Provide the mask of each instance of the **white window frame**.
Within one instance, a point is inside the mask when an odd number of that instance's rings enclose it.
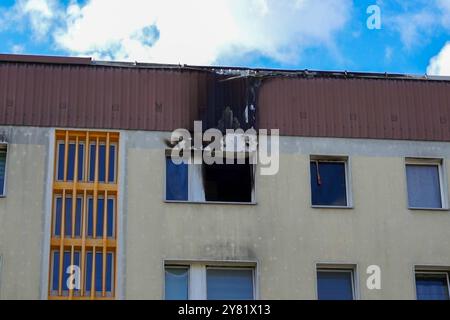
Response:
[[[346,194],[346,198],[347,206],[314,205],[312,202],[311,173],[310,176],[309,182],[310,196],[310,204],[312,208],[317,208],[346,209],[353,209],[353,202],[352,185],[351,172],[350,168],[351,162],[350,157],[346,156],[341,156],[319,155],[310,155],[309,168],[309,174],[311,171],[311,162],[319,162],[340,163],[344,163],[345,172]]]
[[[417,280],[416,276],[421,274],[438,275],[444,275],[446,276],[448,293],[450,299],[450,271],[446,271],[441,269],[437,269],[434,271],[430,268],[431,269],[427,269],[419,268],[421,269],[416,269],[414,273],[414,281],[415,287],[414,285],[416,301],[417,299],[418,301],[417,284]]]
[[[217,269],[221,270],[225,269],[230,270],[252,270],[253,300],[258,300],[258,283],[257,279],[258,275],[258,270],[256,262],[232,262],[228,261],[224,262],[217,262],[215,261],[211,262],[195,261],[187,262],[170,260],[164,262],[163,271],[164,271],[163,290],[163,296],[165,299],[165,269],[168,268],[188,268],[188,300],[207,300],[207,269]]]
[[[6,155],[5,160],[4,177],[3,194],[0,194],[0,198],[5,198],[7,194],[7,188],[8,164],[9,153],[8,150],[9,148],[8,143],[4,142],[0,143],[0,150],[1,152],[5,152]]]
[[[321,264],[317,264],[316,267],[316,299],[319,300],[318,275],[319,272],[340,273],[350,273],[351,277],[352,293],[352,300],[358,300],[359,292],[356,279],[357,279],[357,269],[355,265],[349,265]]]
[[[448,201],[448,188],[446,176],[445,163],[444,159],[440,158],[405,158],[404,168],[405,180],[406,196],[407,208],[411,210],[427,210],[442,211],[449,210]],[[425,166],[438,166],[439,181],[441,204],[441,208],[417,207],[410,207],[408,183],[407,170],[408,165]]]

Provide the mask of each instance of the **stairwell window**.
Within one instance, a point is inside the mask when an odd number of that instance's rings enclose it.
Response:
[[[318,156],[311,156],[310,159],[311,196],[311,202],[313,207],[337,207],[348,208],[352,206],[351,196],[350,191],[351,191],[348,164],[348,157]]]
[[[0,144],[0,197],[4,197],[6,194],[6,175],[7,171],[6,170],[7,150],[7,144]]]
[[[49,299],[113,299],[115,295],[116,280],[118,181],[117,177],[119,136],[119,132],[56,130],[55,148],[54,179],[52,189],[53,197],[50,248],[50,259],[48,295]],[[67,281],[72,269],[79,270],[74,286],[69,286]]]
[[[446,193],[446,182],[444,178],[444,171],[441,159],[418,159],[406,158],[406,173],[408,197],[408,207],[411,209],[445,209],[448,207]]]

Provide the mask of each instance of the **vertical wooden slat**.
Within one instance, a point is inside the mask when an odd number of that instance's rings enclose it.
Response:
[[[65,222],[65,201],[66,199],[65,190],[63,190],[62,197],[61,221],[60,244],[60,254],[59,261],[60,259],[59,270],[58,295],[62,295],[62,291],[63,267],[63,262],[64,246],[64,242]]]
[[[94,195],[93,202],[94,200],[93,207],[93,237],[96,238],[97,236],[96,227],[97,221],[97,217],[98,211],[97,213],[98,206],[97,208],[98,194],[98,181],[99,161],[99,139],[97,136],[96,143],[96,153],[95,160],[94,189]]]
[[[73,266],[74,264],[74,246],[71,246],[71,251],[70,266]],[[72,299],[73,295],[73,290],[70,286],[69,291],[69,299]],[[71,275],[74,271],[73,268],[72,270],[71,268]],[[65,269],[64,271],[66,271]]]
[[[85,268],[86,240],[86,232],[87,210],[87,192],[88,191],[84,190],[83,197],[82,219],[82,244],[81,248],[80,267],[80,277],[81,281],[80,288],[80,295],[82,296],[84,295],[85,285]]]
[[[84,177],[84,181],[89,181],[89,169],[88,171],[89,160],[90,146],[89,132],[86,133],[85,153],[85,159],[84,157],[85,163],[84,168],[85,172]]]
[[[107,132],[106,143],[105,149],[106,147],[105,154],[105,183],[108,183],[109,179],[109,157],[110,139],[110,134],[108,133]]]
[[[78,169],[78,141],[79,143],[78,137],[76,137],[75,148],[74,170],[73,186],[72,191],[72,213],[71,211],[72,219],[72,228],[71,233],[73,239],[75,236],[75,219],[76,215],[77,197],[77,189]]]
[[[108,214],[107,216],[108,200],[108,194],[105,190],[104,197],[104,204],[103,223],[104,221],[103,228],[103,260],[102,283],[102,296],[105,297],[106,295],[106,273],[107,267],[106,269],[107,251],[107,227],[108,221],[107,223]],[[107,133],[105,151],[105,183],[108,183],[109,179],[109,153],[110,139],[110,135],[111,134]]]
[[[64,161],[64,175],[63,180],[66,181],[67,181],[68,157],[69,139],[69,133],[70,132],[66,131],[65,136],[65,140]]]
[[[96,249],[94,245],[92,252],[92,268],[91,285],[91,299],[94,299],[95,297],[96,288],[95,287],[95,279],[96,271],[95,273],[96,265]]]
[[[102,296],[106,296],[106,266],[107,236],[107,232],[106,234],[107,228],[107,203],[108,195],[107,191],[105,191],[104,196],[104,206],[103,219],[104,223],[103,228],[103,260],[102,281]]]

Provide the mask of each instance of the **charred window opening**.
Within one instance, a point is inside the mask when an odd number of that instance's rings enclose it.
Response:
[[[253,165],[249,163],[248,164],[248,158],[245,164],[219,164],[203,165],[203,175],[205,196],[206,201],[229,202],[252,202],[253,178],[254,174]]]
[[[218,202],[241,203],[254,203],[254,188],[255,166],[250,160],[247,154],[244,159],[239,160],[234,157],[234,164],[226,163],[227,159],[224,158],[222,164],[200,164],[188,163],[174,164],[172,160],[168,155],[166,158],[166,201],[175,202]]]

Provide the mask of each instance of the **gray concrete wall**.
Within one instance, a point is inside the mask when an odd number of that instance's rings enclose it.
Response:
[[[450,266],[450,211],[414,211],[407,209],[406,181],[404,165],[404,157],[440,157],[450,161],[450,143],[305,138],[282,137],[280,170],[277,176],[258,176],[256,184],[256,205],[185,204],[164,203],[164,187],[165,171],[163,133],[122,131],[121,136],[121,151],[119,181],[120,187],[119,204],[118,297],[132,299],[159,299],[163,297],[164,261],[255,261],[258,266],[258,297],[264,299],[316,299],[316,263],[339,263],[356,265],[359,299],[415,299],[413,265]],[[48,200],[51,193],[51,173],[49,169],[53,154],[51,149],[53,130],[44,128],[18,128],[0,127],[0,131],[6,129],[9,142],[7,177],[7,196],[0,199],[0,254],[3,258],[0,273],[0,299],[44,298],[47,287],[49,222]],[[310,206],[309,154],[348,155],[350,161],[354,209],[317,209]],[[367,265],[380,265],[382,272],[382,290],[369,291],[365,286]],[[446,175],[450,172],[449,161],[445,161]]]

